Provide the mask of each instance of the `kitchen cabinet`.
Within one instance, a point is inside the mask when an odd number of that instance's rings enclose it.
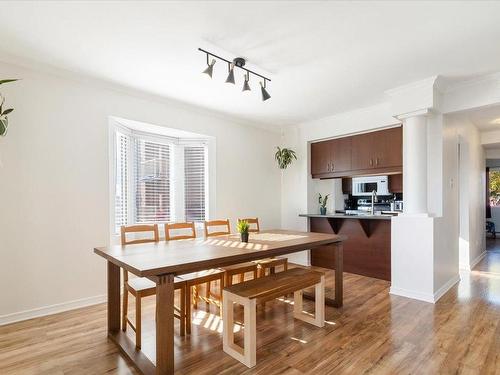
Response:
[[[352,194],[352,178],[342,178],[342,193],[345,194]]]
[[[402,127],[396,127],[390,129],[314,143],[311,144],[311,173],[313,178],[323,178],[346,177],[369,174],[402,173]]]
[[[388,182],[389,191],[392,193],[403,193],[403,175],[401,174],[396,174],[388,176],[389,181]]]
[[[313,176],[318,175],[325,174],[329,172],[330,155],[330,141],[325,141],[321,142],[311,143],[311,172]]]
[[[352,170],[367,170],[402,166],[402,132],[401,127],[391,129],[363,134],[352,137]]]
[[[312,143],[311,146],[311,173],[313,176],[344,172],[351,170],[351,141],[350,137],[320,142]]]

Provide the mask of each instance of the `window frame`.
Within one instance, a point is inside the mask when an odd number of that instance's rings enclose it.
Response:
[[[184,155],[184,146],[205,147],[205,168],[204,172],[205,186],[205,220],[209,219],[214,207],[215,165],[215,141],[213,137],[199,138],[178,138],[129,128],[110,117],[109,136],[109,171],[110,183],[109,187],[110,195],[110,233],[115,239],[119,234],[119,229],[116,225],[116,192],[117,160],[117,132],[121,133],[130,137],[128,142],[127,159],[128,174],[127,221],[128,225],[135,225],[136,209],[136,200],[135,167],[135,137],[157,143],[166,144],[171,147],[169,164],[170,172],[170,222],[184,221],[185,217],[184,159],[182,156],[182,164],[178,159],[180,155]],[[157,222],[162,229],[164,222]],[[162,131],[168,131],[168,128],[161,127]],[[201,224],[197,222],[195,227],[200,228]],[[178,188],[180,183],[183,189]]]

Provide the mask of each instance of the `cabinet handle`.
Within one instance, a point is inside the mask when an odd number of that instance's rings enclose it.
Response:
[[[378,167],[379,163],[379,158],[376,158],[376,164]]]
[[[330,169],[330,163],[327,163],[327,170],[329,173]]]
[[[333,173],[334,169],[334,163],[331,163],[331,170]]]

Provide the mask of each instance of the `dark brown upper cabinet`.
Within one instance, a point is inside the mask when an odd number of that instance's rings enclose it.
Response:
[[[390,129],[314,143],[311,144],[311,173],[313,178],[323,178],[346,177],[366,174],[387,173],[401,173],[402,169],[402,127],[398,127]]]
[[[342,138],[319,142],[313,143],[311,145],[311,174],[314,176],[328,175],[342,173],[351,169],[351,140],[349,136],[345,138]]]

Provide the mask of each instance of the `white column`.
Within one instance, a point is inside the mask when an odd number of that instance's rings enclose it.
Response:
[[[414,116],[410,116],[404,119],[403,128],[403,165],[404,187],[404,214],[411,215],[427,215],[428,211],[427,202],[427,119],[425,114],[419,114]]]

